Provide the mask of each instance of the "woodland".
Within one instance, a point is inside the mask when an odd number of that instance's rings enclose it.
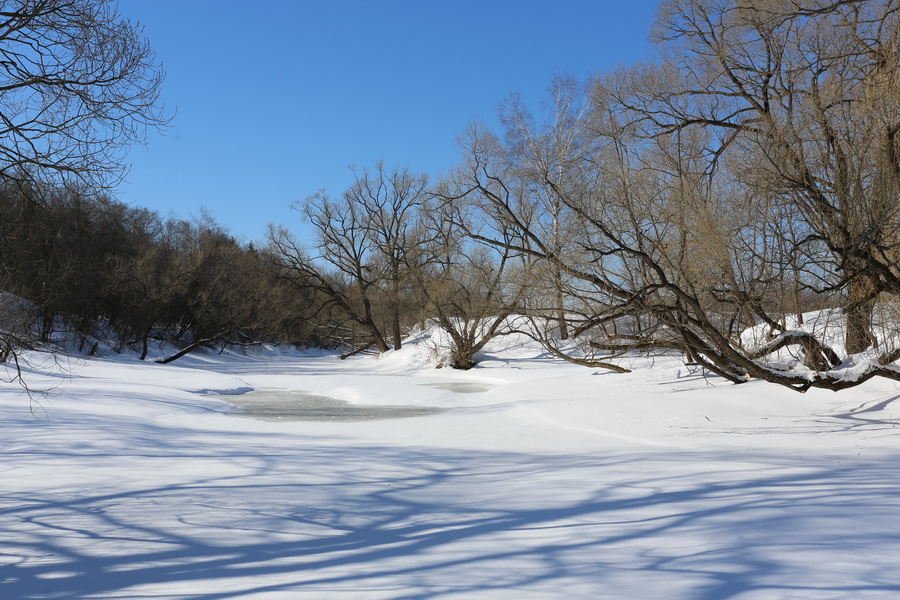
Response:
[[[551,78],[544,105],[536,111],[514,95],[499,102],[500,127],[471,123],[458,138],[461,160],[437,178],[378,163],[353,170],[353,183],[336,197],[319,191],[294,206],[313,231],[311,239],[296,239],[287,223],[272,225],[266,241],[236,240],[209,215],[186,221],[119,203],[109,192],[122,175],[126,148],[169,121],[158,100],[163,73],[148,43],[104,0],[23,0],[0,5],[0,220],[1,357],[14,365],[22,349],[59,349],[62,340],[88,355],[103,347],[147,358],[150,344],[166,343],[171,350],[161,361],[172,361],[194,350],[270,343],[327,346],[349,353],[397,351],[410,328],[426,322],[446,332],[447,358],[439,366],[471,368],[485,344],[498,335],[525,332],[561,359],[617,371],[628,370],[618,358],[639,353],[670,352],[736,384],[758,378],[802,391],[815,386],[840,391],[877,376],[900,381],[900,197],[900,3],[893,0],[668,0],[662,3],[652,36],[659,54],[655,60],[600,74],[586,82],[562,74]],[[842,328],[842,340],[823,337],[822,326]]]

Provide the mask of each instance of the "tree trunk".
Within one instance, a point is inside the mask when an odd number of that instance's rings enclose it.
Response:
[[[556,296],[557,312],[557,317],[559,332],[559,336],[561,340],[567,340],[569,337],[565,313],[561,270],[557,262],[553,262],[552,264]],[[561,209],[559,199],[554,199],[552,208],[553,214],[553,228],[554,254],[559,255],[561,249],[560,234],[559,216]]]
[[[561,288],[557,288],[557,317],[559,332],[559,336],[560,340],[569,340],[569,335],[565,311],[563,294]]]
[[[148,354],[149,350],[149,338],[152,332],[152,325],[147,328],[141,337],[142,348],[140,358],[141,361],[145,360]]]
[[[401,349],[402,335],[400,323],[400,311],[398,303],[395,302],[392,308],[391,322],[394,350],[398,350]]]
[[[386,343],[382,334],[375,322],[372,314],[371,303],[367,297],[363,298],[365,324],[373,336],[373,342],[380,353],[388,352],[389,348]]]
[[[401,350],[402,335],[400,320],[399,278],[399,266],[395,260],[392,266],[391,295],[391,332],[393,339],[394,350]]]
[[[845,346],[848,354],[855,354],[864,351],[872,346],[877,345],[877,340],[872,330],[873,316],[876,296],[874,283],[863,273],[858,273],[849,283],[847,287],[848,299],[848,305],[846,309],[846,319],[847,317]]]

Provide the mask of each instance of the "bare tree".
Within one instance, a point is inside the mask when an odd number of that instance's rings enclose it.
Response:
[[[139,28],[119,15],[115,0],[9,0],[0,2],[0,181],[18,183],[21,193],[37,204],[43,201],[42,193],[75,183],[81,192],[94,192],[116,185],[124,171],[124,152],[131,143],[144,141],[148,127],[159,128],[168,122],[157,99],[164,73]],[[0,335],[1,357],[15,359],[15,348],[28,336],[25,331],[7,331]],[[13,315],[2,315],[8,323]]]
[[[897,77],[900,6],[893,0],[814,0],[802,3],[791,0],[744,1],[672,0],[663,4],[656,33],[677,73],[665,74],[672,92],[665,94],[639,83],[618,97],[649,135],[664,135],[692,128],[706,128],[715,132],[707,151],[708,169],[716,169],[719,158],[738,148],[757,154],[753,173],[745,172],[743,182],[783,198],[807,232],[797,245],[819,245],[832,253],[838,278],[825,287],[845,293],[847,321],[846,351],[854,355],[878,343],[872,328],[873,310],[879,293],[900,293],[900,272],[897,268],[896,249],[900,231],[900,166],[897,133],[900,129],[900,82]],[[644,73],[633,81],[652,79]]]
[[[387,172],[380,161],[374,171],[354,171],[354,182],[338,200],[323,192],[315,194],[296,207],[312,225],[315,233],[315,254],[311,255],[284,229],[271,228],[269,237],[274,253],[280,257],[287,278],[299,289],[313,289],[322,299],[322,310],[363,331],[364,339],[352,342],[358,349],[373,345],[380,353],[389,350],[388,338],[398,350],[402,337],[401,317],[406,282],[417,261],[415,256],[422,248],[422,230],[417,226],[419,209],[426,198],[427,179],[404,168]]]
[[[400,349],[402,341],[401,312],[403,305],[402,289],[409,273],[416,268],[422,249],[424,231],[419,225],[419,210],[426,198],[427,177],[412,174],[406,169],[395,168],[390,172],[386,171],[383,162],[379,161],[374,171],[354,171],[355,181],[345,195],[348,203],[360,209],[363,217],[363,226],[370,243],[376,271],[385,282],[384,287],[387,293],[389,316],[388,329],[394,349]]]
[[[519,176],[535,199],[545,222],[541,225],[548,230],[554,255],[566,252],[568,243],[564,238],[566,211],[550,184],[551,180],[560,181],[567,177],[577,176],[577,165],[587,145],[589,102],[581,84],[573,76],[554,76],[548,91],[550,99],[545,108],[548,114],[545,122],[539,124],[518,96],[514,95],[501,105],[501,117],[510,151],[509,162],[519,170]],[[564,299],[565,285],[563,274],[556,264],[552,262],[546,265],[549,277],[549,300],[541,310],[554,313],[560,339],[565,340],[568,336],[568,326]]]
[[[788,329],[779,295],[787,265],[795,265],[772,240],[783,234],[790,221],[771,221],[787,205],[775,201],[770,209],[760,206],[759,188],[748,187],[738,171],[728,171],[724,156],[710,156],[709,148],[718,143],[710,128],[678,128],[650,135],[634,118],[633,107],[625,102],[623,79],[633,84],[635,73],[624,73],[597,82],[592,95],[591,134],[584,136],[578,159],[568,162],[564,174],[545,169],[540,177],[566,213],[564,239],[569,240],[566,252],[560,252],[553,230],[541,224],[546,205],[529,193],[529,182],[509,157],[512,150],[499,148],[500,141],[489,132],[475,131],[467,140],[467,187],[463,193],[481,202],[481,221],[490,224],[470,233],[474,239],[554,265],[569,281],[570,304],[582,306],[583,320],[573,324],[573,334],[591,336],[590,346],[612,358],[634,351],[671,350],[682,352],[686,359],[734,382],[760,378],[801,390],[817,387],[843,389],[875,376],[900,379],[892,364],[897,352],[889,350],[870,363],[859,377],[843,377],[837,353],[812,333]],[[739,332],[756,322],[768,326],[774,337],[761,345],[747,345]],[[806,369],[767,360],[771,353],[794,347]],[[667,97],[670,83],[664,70],[655,81],[643,74],[641,86],[655,85],[660,97]],[[720,163],[710,169],[710,159]],[[819,271],[826,278],[827,266]]]
[[[140,29],[119,15],[115,0],[10,0],[0,2],[0,178],[19,178],[76,180],[94,189],[115,184],[122,175],[124,151],[131,143],[144,141],[147,127],[160,127],[167,121],[157,101],[163,73]]]
[[[427,257],[414,272],[417,286],[425,300],[424,312],[428,323],[433,323],[450,339],[442,340],[440,351],[448,351],[446,364],[457,369],[471,369],[477,362],[477,355],[491,339],[515,331],[517,317],[522,315],[525,297],[530,290],[529,269],[523,252],[514,249],[514,244],[508,236],[514,234],[510,228],[499,230],[490,227],[491,223],[480,218],[478,210],[484,208],[484,201],[468,188],[463,167],[438,185],[432,204],[426,212],[426,221],[429,233],[426,249]],[[507,244],[487,244],[476,240],[487,236],[506,239]],[[492,228],[489,235],[485,227]]]

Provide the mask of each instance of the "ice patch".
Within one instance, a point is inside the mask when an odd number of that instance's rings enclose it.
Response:
[[[307,391],[262,389],[249,392],[227,400],[236,406],[233,416],[247,417],[269,421],[304,421],[357,422],[408,418],[445,412],[442,408],[425,406],[389,405],[374,405],[356,404],[326,396],[314,394]]]
[[[193,393],[204,395],[221,395],[226,396],[239,395],[243,395],[254,391],[254,388],[250,387],[236,387],[238,388],[220,389],[205,389],[193,390]]]
[[[467,382],[446,382],[442,383],[419,384],[425,387],[430,387],[447,391],[464,394],[479,393],[489,391],[493,386],[481,383]]]

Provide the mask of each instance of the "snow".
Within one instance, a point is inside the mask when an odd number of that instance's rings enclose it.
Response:
[[[550,359],[533,344],[508,336],[488,346],[478,367],[466,372],[432,368],[433,348],[413,345],[381,357],[361,356],[343,361],[330,355],[283,352],[189,356],[166,366],[115,356],[58,364],[33,354],[27,383],[50,394],[29,400],[13,384],[0,389],[0,439],[3,491],[0,497],[0,597],[14,599],[292,599],[297,598],[486,599],[624,598],[676,599],[895,598],[900,592],[900,528],[894,523],[900,507],[900,404],[900,384],[878,380],[839,394],[814,389],[803,395],[758,381],[735,386],[666,357],[630,359],[631,374],[606,373]],[[265,421],[233,416],[228,395],[263,389],[299,390],[353,403],[439,407],[445,412],[407,419],[353,422]]]

